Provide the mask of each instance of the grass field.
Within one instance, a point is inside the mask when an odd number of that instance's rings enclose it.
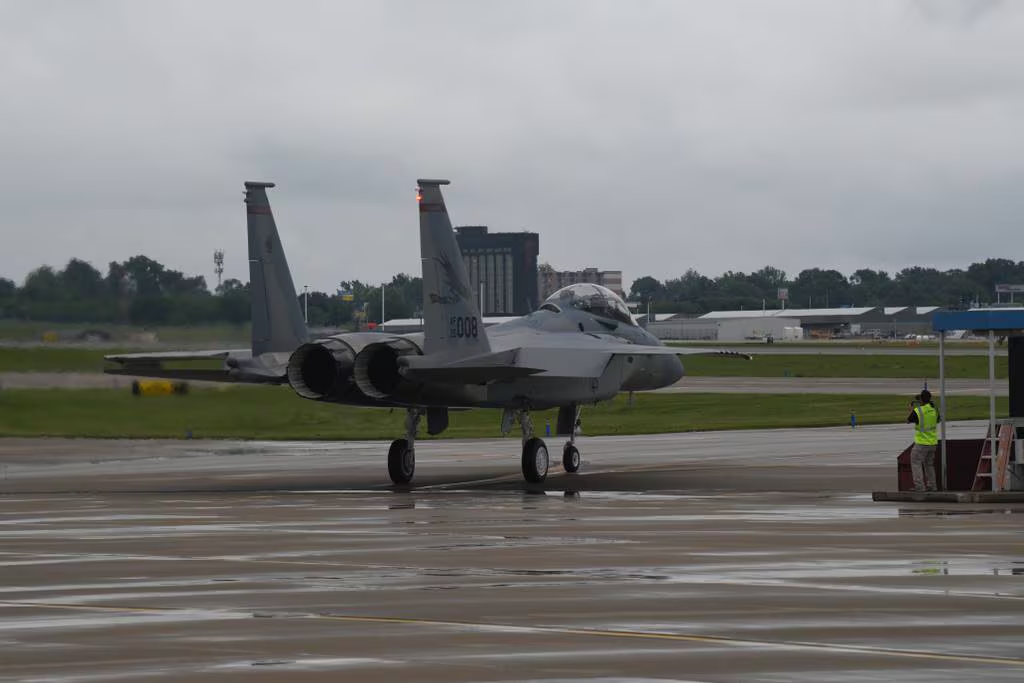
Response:
[[[910,355],[847,355],[795,354],[791,355],[756,355],[751,362],[729,357],[701,356],[684,357],[683,362],[688,374],[694,376],[808,377],[938,378],[938,359],[933,357]],[[0,351],[0,372],[101,372],[105,363],[103,355],[131,350],[28,347],[2,347]],[[988,376],[987,356],[951,356],[946,359],[947,377],[984,379]],[[996,357],[997,378],[1007,378],[1008,357]],[[220,367],[216,361],[202,364],[191,364],[186,367]]]
[[[404,411],[333,406],[299,399],[287,387],[226,387],[222,389],[195,389],[185,395],[135,397],[126,390],[25,390],[0,392],[0,436],[143,437],[281,439],[390,439],[403,435]],[[849,425],[851,412],[855,412],[858,424],[903,422],[908,402],[900,396],[670,394],[637,394],[631,408],[625,396],[583,411],[583,428],[586,435],[650,433],[757,428],[835,426]],[[452,412],[450,429],[442,435],[447,438],[499,436],[500,412],[493,410]],[[950,397],[949,419],[977,419],[987,417],[987,397]],[[543,436],[547,420],[554,426],[555,411],[534,413],[538,432]],[[996,406],[1002,415],[1007,411],[1007,399],[1001,398]]]
[[[100,373],[107,363],[104,359],[104,355],[138,352],[138,349],[106,349],[100,350],[84,348],[10,347],[0,347],[0,372],[69,372]],[[166,367],[221,367],[219,362],[202,361],[186,365],[170,363]]]
[[[916,355],[860,355],[786,354],[757,356],[754,350],[754,358],[750,361],[714,356],[684,356],[682,360],[688,374],[694,376],[781,377],[906,378],[938,378],[938,358]],[[965,378],[982,379],[988,377],[988,358],[984,356],[947,356],[945,366],[947,378]],[[996,378],[1006,378],[1008,374],[1008,356],[996,357]]]

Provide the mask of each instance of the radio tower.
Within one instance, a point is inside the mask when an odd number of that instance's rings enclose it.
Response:
[[[215,271],[217,278],[217,291],[220,291],[222,283],[222,276],[224,268],[224,251],[219,249],[214,251],[214,257]]]

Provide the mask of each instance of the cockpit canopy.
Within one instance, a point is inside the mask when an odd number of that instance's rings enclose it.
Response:
[[[581,310],[602,318],[612,319],[631,326],[636,325],[627,307],[620,297],[610,290],[600,285],[588,283],[579,283],[564,287],[551,294],[543,303],[540,308],[557,312],[571,308]]]

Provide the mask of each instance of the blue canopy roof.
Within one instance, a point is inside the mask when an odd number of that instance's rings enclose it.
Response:
[[[933,319],[933,330],[938,331],[963,330],[978,330],[1013,331],[1024,332],[1024,309],[995,309],[942,312],[936,313]]]

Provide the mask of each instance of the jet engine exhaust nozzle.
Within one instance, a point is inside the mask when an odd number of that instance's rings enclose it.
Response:
[[[356,357],[353,370],[355,384],[363,394],[374,398],[381,399],[410,396],[419,386],[403,377],[399,360],[403,356],[421,354],[420,349],[412,342],[406,339],[395,338],[385,342],[367,345]]]
[[[287,367],[287,378],[290,385],[300,397],[315,400],[329,400],[343,396],[352,390],[351,378],[355,354],[351,346],[337,339],[327,339],[304,344],[298,347],[290,356]]]

